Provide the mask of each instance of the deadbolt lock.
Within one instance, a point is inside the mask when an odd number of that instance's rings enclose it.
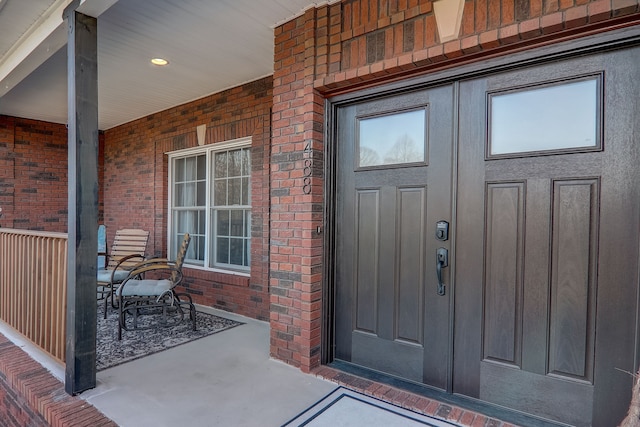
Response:
[[[443,221],[438,221],[436,224],[436,228],[435,235],[436,239],[440,241],[447,241],[449,237],[449,224],[447,221],[441,220]]]

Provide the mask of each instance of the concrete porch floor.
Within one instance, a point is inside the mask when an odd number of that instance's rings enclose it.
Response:
[[[513,427],[513,425],[473,412],[337,371],[327,367],[321,367],[310,375],[269,357],[269,324],[229,313],[198,306],[199,310],[240,321],[246,324],[168,350],[98,372],[96,388],[83,393],[78,397],[92,405],[121,427],[170,426],[280,426],[296,416],[341,385],[413,410],[469,426]],[[52,361],[36,350],[31,350],[20,337],[1,324],[0,331],[48,369],[59,381],[64,381],[64,366]]]
[[[80,395],[121,426],[143,427],[148,426],[279,426],[292,418],[335,388],[337,384],[303,373],[295,368],[269,358],[269,324],[229,313],[210,310],[214,314],[240,321],[245,324],[186,344],[99,372],[97,376],[98,386]]]

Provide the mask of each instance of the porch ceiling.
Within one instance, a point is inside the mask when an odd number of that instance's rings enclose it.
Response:
[[[317,3],[310,0],[82,0],[78,10],[98,19],[98,56],[99,128],[105,130],[130,121],[273,73],[273,27],[299,14],[309,6]],[[67,123],[66,28],[62,19],[62,11],[73,0],[0,0],[0,114],[36,119],[59,123]],[[164,67],[153,66],[149,60],[155,57],[167,58],[169,65]]]

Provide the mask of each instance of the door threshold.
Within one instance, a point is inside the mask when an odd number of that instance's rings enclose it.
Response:
[[[344,361],[333,361],[326,366],[342,372],[374,382],[387,385],[396,388],[443,403],[460,407],[460,408],[523,427],[571,427],[566,424],[546,419],[542,419],[531,415],[485,402],[466,396],[458,394],[450,394],[435,388],[402,379]],[[358,380],[352,385],[358,389]],[[346,384],[349,388],[352,384]]]

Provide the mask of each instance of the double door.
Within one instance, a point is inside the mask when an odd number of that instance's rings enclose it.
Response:
[[[563,423],[582,426],[614,426],[627,412],[632,380],[624,371],[635,371],[640,211],[640,121],[640,68],[640,48],[630,48],[477,78],[341,106],[337,114],[336,147],[335,358],[393,376]]]

